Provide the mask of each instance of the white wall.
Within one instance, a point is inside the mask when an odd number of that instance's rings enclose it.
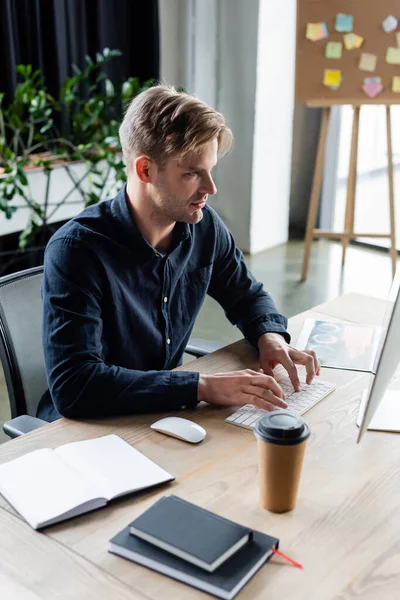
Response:
[[[282,0],[275,2],[268,0],[160,0],[161,64],[161,75],[172,83],[184,86],[223,113],[235,136],[234,147],[230,154],[221,160],[216,170],[217,195],[210,201],[232,232],[239,247],[246,252],[256,252],[287,241],[291,160],[291,139],[293,107],[295,24],[295,0]]]
[[[250,251],[254,253],[286,242],[288,238],[291,163],[292,147],[292,130],[294,103],[296,4],[293,0],[281,0],[274,2],[267,0],[260,0],[258,29],[257,72],[257,84],[256,91],[251,206]]]
[[[160,78],[170,83],[179,86],[186,86],[186,73],[189,66],[189,58],[187,50],[188,35],[190,19],[190,8],[188,0],[159,0],[160,42]]]
[[[258,0],[247,2],[241,0],[220,0],[217,87],[217,98],[216,109],[223,113],[234,134],[234,149],[218,164],[217,173],[218,194],[215,203],[216,208],[232,232],[239,247],[247,253],[251,248],[250,233],[251,191],[255,95],[256,83]]]

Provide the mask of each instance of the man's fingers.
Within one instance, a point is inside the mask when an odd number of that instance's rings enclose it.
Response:
[[[307,384],[311,384],[314,378],[316,373],[315,370],[314,360],[312,356],[308,354],[304,353],[304,362],[306,369],[306,382]]]
[[[297,392],[301,391],[301,387],[296,367],[289,355],[285,353],[282,357],[280,361],[282,365],[286,370],[288,374],[295,391]]]
[[[298,364],[305,365],[306,371],[306,382],[309,386],[311,384],[316,374],[315,363],[316,354],[312,351],[296,351],[291,354],[292,359]]]
[[[282,408],[284,409],[288,407],[288,404],[281,398],[277,396],[270,390],[265,389],[254,385],[250,385],[243,388],[243,392],[247,397],[246,402],[254,404],[259,407],[268,410],[272,409],[265,408],[263,404],[269,404],[273,406],[273,409]]]
[[[261,388],[265,390],[271,390],[272,393],[279,398],[284,398],[284,394],[278,382],[271,376],[267,376],[264,374],[257,374],[248,381],[249,385],[256,386]]]
[[[266,375],[273,377],[274,377],[274,373],[272,368],[268,365],[263,365],[263,368],[259,371],[262,372]]]
[[[252,404],[258,408],[261,408],[269,412],[276,410],[278,408],[273,404],[268,402],[261,399],[256,396],[254,396],[252,401],[248,402]]]
[[[317,356],[314,350],[307,350],[303,352],[311,355],[313,359],[314,363],[315,374],[318,376],[320,375],[320,364]]]

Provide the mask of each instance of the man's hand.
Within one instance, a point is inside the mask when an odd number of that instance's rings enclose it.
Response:
[[[213,404],[229,406],[234,405],[243,405],[249,403],[268,411],[276,410],[278,408],[287,408],[287,404],[284,400],[284,395],[279,385],[273,377],[250,369],[226,373],[221,373],[210,375],[200,375],[198,390],[198,400],[207,402]]]
[[[260,357],[260,365],[264,373],[273,377],[273,371],[274,367],[280,364],[285,368],[296,392],[301,391],[300,383],[295,364],[305,365],[307,374],[306,377],[306,383],[311,384],[315,375],[320,376],[320,364],[314,351],[300,351],[287,344],[284,338],[280,334],[274,333],[266,333],[261,335],[258,341],[258,345]]]

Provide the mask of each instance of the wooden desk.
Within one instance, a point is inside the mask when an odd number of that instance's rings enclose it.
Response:
[[[90,438],[115,432],[177,477],[175,482],[162,488],[120,500],[101,510],[46,529],[45,537],[73,552],[77,560],[86,560],[99,568],[105,577],[112,577],[131,591],[150,599],[197,599],[208,595],[106,552],[109,539],[162,495],[173,493],[227,517],[280,538],[282,549],[305,565],[304,572],[284,564],[275,558],[257,574],[241,592],[238,598],[278,600],[394,600],[400,597],[400,545],[399,532],[400,486],[399,435],[368,431],[360,445],[356,445],[357,428],[355,423],[361,391],[368,385],[369,374],[324,369],[321,376],[337,383],[338,389],[304,416],[313,431],[308,443],[297,508],[293,512],[282,515],[271,514],[258,507],[257,462],[255,438],[251,432],[226,424],[223,419],[234,410],[213,408],[205,404],[183,414],[204,426],[208,435],[200,445],[189,445],[175,439],[158,434],[148,427],[159,415],[146,415],[80,422],[64,419],[0,446],[0,463],[37,448],[54,447],[66,442]],[[350,294],[290,319],[289,329],[295,340],[305,317],[312,316],[374,324],[382,324],[385,305],[383,301],[354,294]],[[257,366],[256,353],[244,340],[184,367],[205,373]],[[40,546],[43,534],[30,532],[23,526],[32,544]],[[11,535],[14,527],[21,530],[22,524],[15,519],[7,525]],[[15,512],[0,496],[3,512]],[[98,598],[112,597],[105,593]]]
[[[114,577],[48,536],[36,532],[27,524],[4,509],[0,509],[0,586],[1,598],[9,600],[54,600],[54,598],[63,598],[93,600],[105,599],[120,600],[140,600],[145,598]]]

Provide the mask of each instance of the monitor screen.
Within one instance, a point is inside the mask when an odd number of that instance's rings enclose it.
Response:
[[[379,352],[376,368],[376,373],[369,389],[357,441],[359,442],[370,424],[373,417],[383,397],[389,386],[391,379],[395,374],[400,361],[400,301],[399,297],[400,283],[400,269],[398,269],[391,288],[385,314],[383,326],[386,331],[381,352]],[[400,390],[397,397],[400,403]]]

